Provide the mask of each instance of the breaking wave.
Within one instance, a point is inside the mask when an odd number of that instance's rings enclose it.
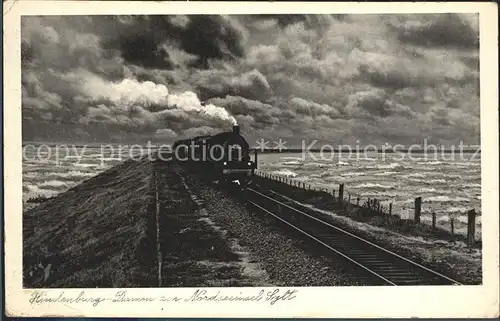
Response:
[[[358,189],[370,188],[373,189],[393,189],[396,187],[392,185],[386,185],[375,183],[364,183],[362,184],[356,185],[351,188]]]
[[[392,171],[386,171],[384,172],[375,173],[372,175],[377,176],[390,176],[396,174],[398,174],[398,172]]]
[[[475,183],[464,183],[460,185],[461,187],[470,188],[480,188],[481,186],[481,184]]]
[[[282,160],[298,160],[302,161],[304,159],[301,157],[285,156],[279,158]]]
[[[443,161],[425,161],[423,162],[417,162],[417,164],[422,165],[447,165],[450,163]]]
[[[281,169],[279,170],[273,171],[272,174],[280,176],[289,177],[294,178],[298,176],[298,174],[287,169]]]
[[[62,181],[56,180],[51,180],[49,181],[45,181],[38,185],[41,187],[48,187],[55,188],[66,187],[67,185],[67,183]]]
[[[304,167],[308,167],[325,168],[330,166],[328,164],[320,163],[310,162],[312,163],[303,163]]]
[[[367,174],[364,172],[347,172],[345,173],[341,173],[340,176],[345,177],[352,177],[363,176]]]
[[[419,191],[425,193],[429,193],[436,192],[436,189],[434,188],[420,188]]]
[[[297,160],[292,160],[290,161],[282,162],[281,165],[302,165],[302,162]]]
[[[462,197],[454,197],[442,195],[438,195],[440,196],[434,196],[428,197],[425,199],[426,201],[435,202],[465,202],[470,201],[466,198]]]
[[[402,177],[407,178],[425,178],[426,176],[424,174],[420,173],[413,173],[405,175]]]
[[[402,164],[395,162],[397,163],[383,164],[377,165],[376,168],[381,169],[387,169],[402,170],[407,168],[403,165],[400,165]]]

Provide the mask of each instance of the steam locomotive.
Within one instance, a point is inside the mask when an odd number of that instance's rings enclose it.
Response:
[[[250,183],[256,167],[256,163],[251,161],[249,144],[241,134],[239,126],[235,125],[232,131],[224,132],[214,135],[198,136],[191,139],[182,140],[175,142],[173,146],[174,160],[184,164],[198,172],[203,176],[214,182],[237,182],[244,187]]]

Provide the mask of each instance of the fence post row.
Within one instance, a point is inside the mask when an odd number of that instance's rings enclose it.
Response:
[[[324,191],[328,194],[328,189],[324,188],[315,188],[309,184],[302,182],[275,175],[268,173],[257,171],[259,176],[294,186],[310,191],[313,190]],[[467,232],[467,242],[468,246],[474,246],[475,242],[476,214],[475,209],[471,209],[468,213]],[[422,197],[418,197],[414,199],[414,223],[420,223],[422,204]],[[334,200],[337,199],[341,203],[345,202],[344,197],[344,182],[339,185],[338,197],[336,198],[336,193],[335,189],[332,189],[332,196]],[[451,237],[454,238],[454,227],[455,219],[450,216],[450,221]],[[432,229],[436,230],[436,213],[432,211]],[[380,212],[384,210],[384,207],[379,203],[374,200],[375,209]],[[393,208],[393,203],[391,202],[388,207],[388,214],[392,216]],[[359,206],[360,202],[360,196],[357,194],[356,201],[356,205]],[[347,204],[350,204],[351,200],[351,195],[349,192],[347,200]],[[258,160],[257,152],[255,149],[255,164]]]
[[[475,223],[476,213],[474,209],[473,209],[468,212],[468,217],[467,236],[467,242],[469,246],[473,246],[475,242]]]
[[[418,197],[416,198],[415,199],[415,204],[414,217],[414,221],[415,223],[419,223],[420,221],[421,207],[422,201],[422,197]]]
[[[343,200],[344,188],[344,184],[342,183],[340,184],[339,185],[339,193],[338,198],[339,202],[342,202]]]

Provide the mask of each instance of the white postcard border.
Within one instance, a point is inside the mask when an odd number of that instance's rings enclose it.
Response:
[[[498,193],[498,77],[497,8],[495,3],[340,3],[228,2],[155,2],[12,1],[4,3],[4,186],[6,314],[10,316],[136,317],[350,317],[498,317],[499,266],[498,249],[499,224]],[[22,217],[21,104],[20,15],[121,14],[187,14],[200,13],[204,14],[301,13],[314,13],[323,14],[328,12],[343,13],[405,13],[444,12],[480,12],[480,82],[482,177],[483,281],[482,286],[406,287],[341,287],[279,288],[279,293],[296,290],[295,299],[281,300],[273,304],[265,299],[266,295],[278,288],[264,288],[264,301],[251,302],[158,302],[114,303],[110,302],[69,304],[64,303],[44,304],[30,304],[35,290],[22,289]],[[188,299],[197,289],[191,288],[170,288],[166,289],[55,289],[45,290],[47,295],[56,298],[64,291],[64,296],[77,297],[82,290],[87,297],[114,297],[118,291],[127,291],[127,295],[138,297],[177,296]],[[225,295],[256,295],[262,288],[208,288],[209,293],[214,294],[219,290]]]

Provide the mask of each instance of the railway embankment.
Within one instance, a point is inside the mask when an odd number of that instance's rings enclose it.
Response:
[[[360,206],[341,204],[330,194],[324,191],[307,190],[305,189],[262,177],[256,177],[254,182],[264,190],[270,191],[268,195],[286,200],[291,201],[305,212],[342,228],[354,234],[373,242],[407,258],[447,275],[465,284],[482,284],[482,258],[481,243],[477,242],[476,246],[471,248],[467,246],[463,237],[450,237],[449,232],[432,230],[429,226],[393,217],[383,217],[377,216],[368,209]]]
[[[127,161],[102,173],[55,197],[49,199],[23,213],[23,281],[25,287],[119,287],[150,286],[154,285],[154,256],[149,255],[153,246],[151,233],[153,221],[150,214],[153,198],[151,186],[153,171],[152,163],[146,159],[142,161]]]
[[[190,173],[170,162],[144,160],[138,161],[127,161],[100,174],[59,195],[43,201],[37,206],[27,209],[23,214],[23,284],[27,288],[130,287],[268,286],[349,285],[364,284],[365,280],[353,275],[342,260],[315,253],[300,241],[292,237],[275,224],[251,213],[234,196],[216,187],[201,181],[196,173]]]
[[[192,173],[171,162],[145,161],[128,161],[106,171],[57,196],[44,201],[36,207],[27,209],[23,214],[23,279],[25,287],[128,287],[262,286],[367,285],[371,282],[358,274],[345,260],[330,253],[323,253],[306,240],[295,235],[273,219],[246,207],[242,195],[210,184],[200,179],[198,173]],[[287,198],[305,211],[376,243],[406,257],[465,283],[481,284],[481,251],[452,242],[401,233],[351,216],[345,209],[339,208],[321,192],[296,190],[288,185],[258,178],[256,182],[275,197]]]
[[[371,281],[356,273],[354,267],[346,263],[344,259],[323,251],[318,251],[318,247],[304,239],[298,238],[273,219],[265,216],[257,215],[254,211],[247,209],[241,199],[239,199],[240,193],[236,187],[225,189],[216,188],[199,179],[196,174],[183,172],[186,183],[201,199],[209,219],[221,230],[227,240],[232,243],[236,243],[245,248],[243,271],[249,275],[256,275],[256,266],[265,271],[265,283],[277,286],[335,286],[368,285]]]
[[[270,285],[266,271],[255,261],[248,249],[240,244],[238,239],[227,238],[228,231],[219,226],[205,206],[205,202],[198,192],[187,184],[183,174],[177,166],[171,162],[156,162],[155,167],[157,178],[156,188],[158,192],[158,252],[158,286],[165,287],[255,286],[260,285]]]

